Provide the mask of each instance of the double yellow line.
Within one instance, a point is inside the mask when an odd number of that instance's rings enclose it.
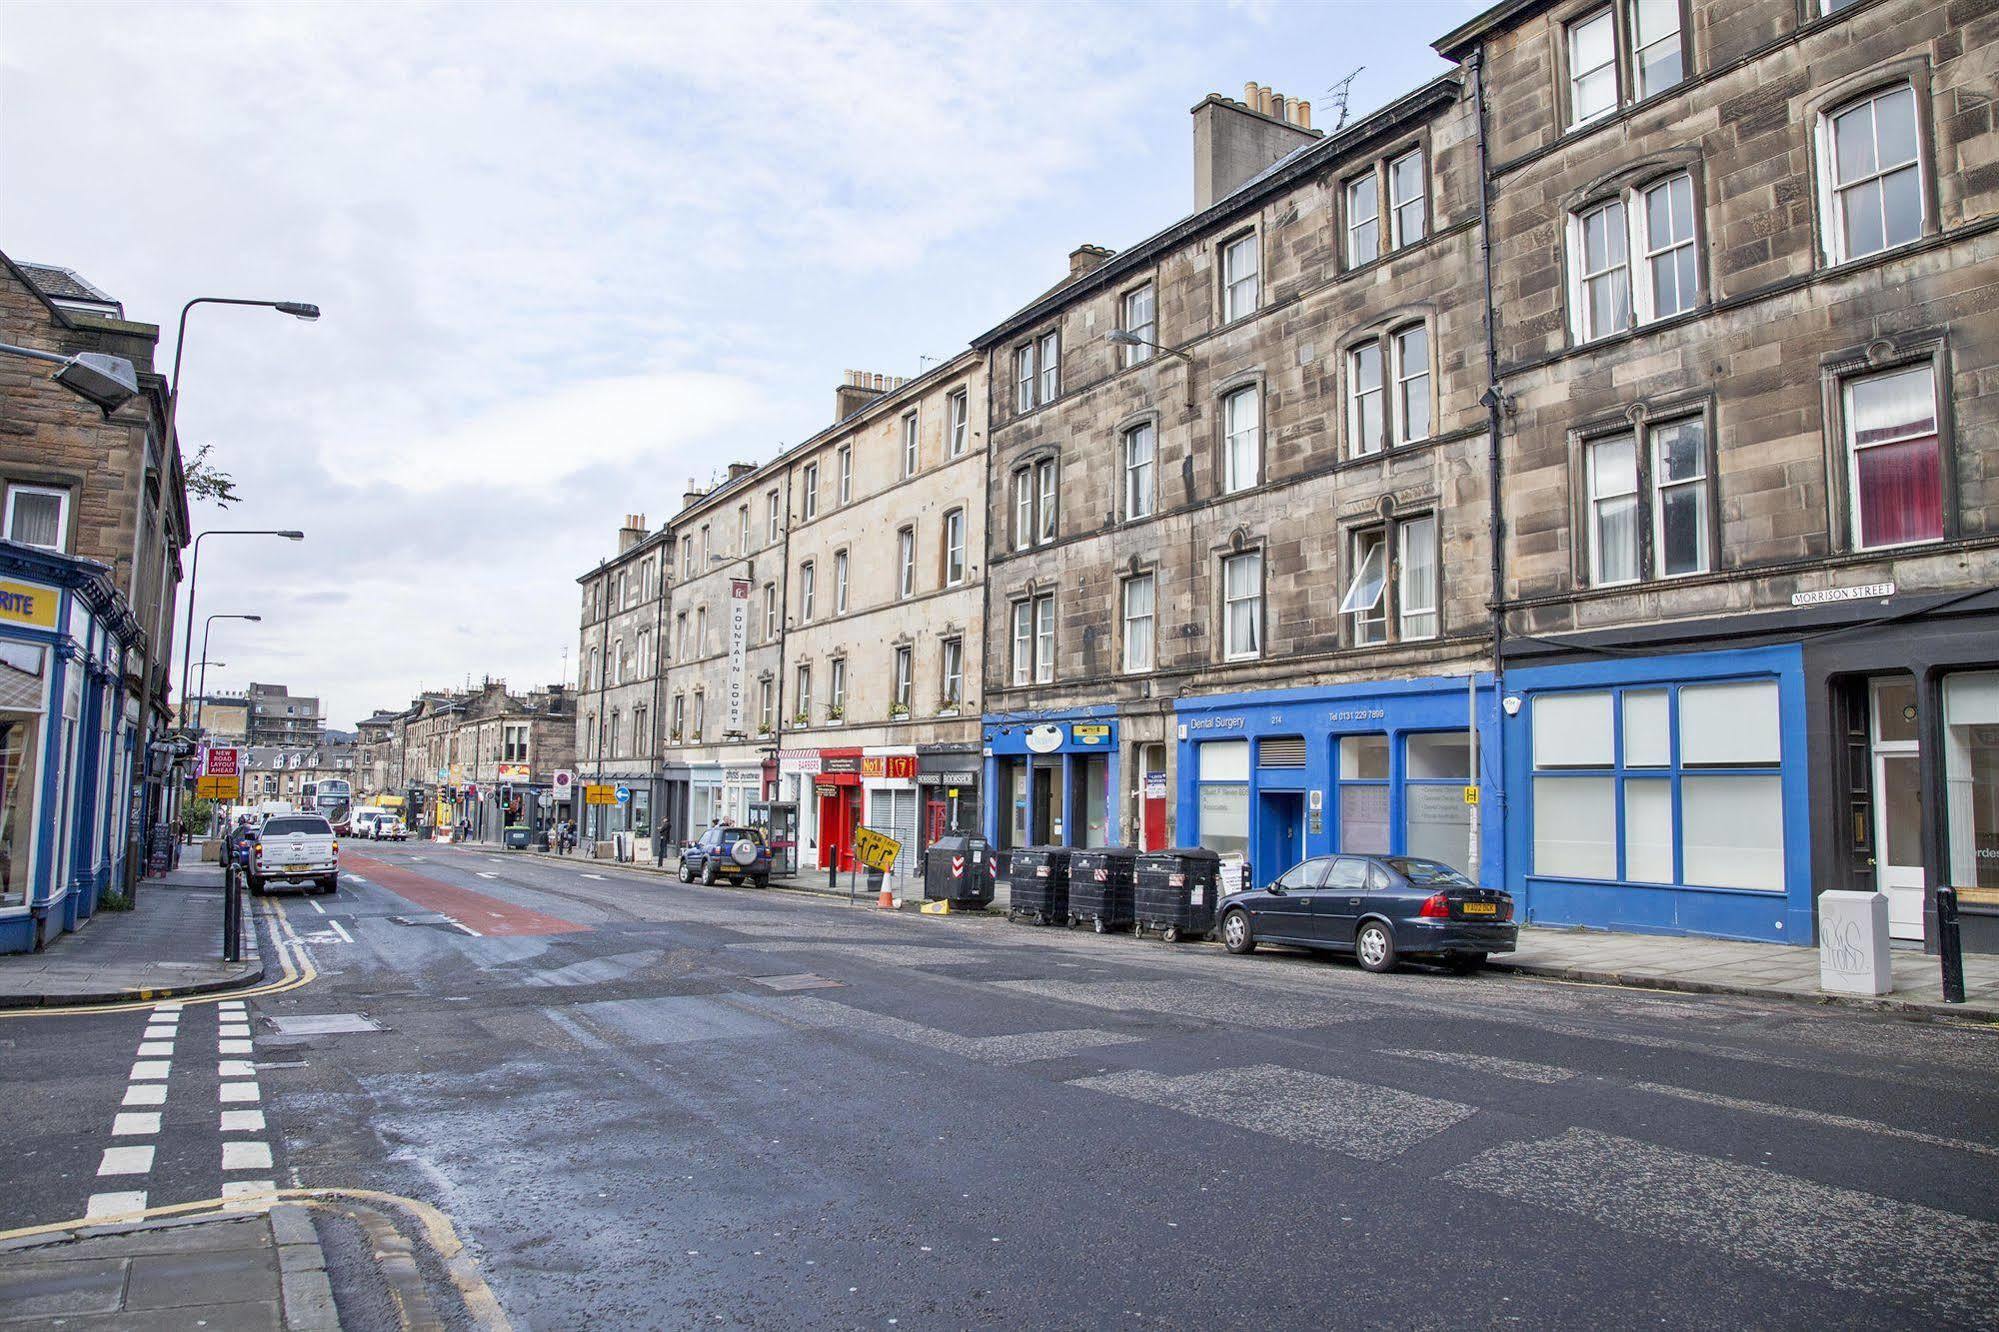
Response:
[[[277,954],[283,972],[280,977],[254,986],[204,994],[178,996],[170,992],[135,991],[133,1000],[102,1004],[85,1004],[0,1010],[0,1019],[49,1017],[141,1011],[155,1008],[161,1002],[176,1001],[184,1007],[281,993],[307,985],[318,978],[318,973],[286,914],[272,902],[253,903],[255,913],[272,922]]]

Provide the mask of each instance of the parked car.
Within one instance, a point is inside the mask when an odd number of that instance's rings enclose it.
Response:
[[[338,891],[338,845],[330,821],[319,814],[283,814],[267,818],[259,828],[248,873],[248,885],[253,895],[263,895],[271,882],[312,883],[321,894]]]
[[[1262,942],[1354,954],[1364,970],[1387,973],[1409,957],[1437,961],[1465,973],[1479,968],[1491,953],[1513,951],[1518,940],[1512,898],[1507,892],[1480,886],[1457,870],[1438,861],[1408,856],[1340,855],[1311,858],[1291,868],[1266,887],[1231,894],[1220,902],[1220,935],[1229,953],[1250,953]]]
[[[748,881],[758,887],[767,887],[771,865],[770,851],[760,830],[734,825],[721,825],[709,829],[696,841],[683,844],[680,852],[679,877],[682,882],[691,882],[698,876],[704,884],[713,884],[724,878]]]
[[[364,806],[353,810],[351,817],[351,835],[366,839],[375,837],[375,824],[390,816],[390,812],[380,807]]]
[[[375,822],[372,833],[375,840],[388,840],[403,841],[409,838],[409,829],[400,817],[391,812]]]

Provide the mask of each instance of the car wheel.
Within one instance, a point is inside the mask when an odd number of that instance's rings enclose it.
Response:
[[[1162,940],[1167,943],[1178,943],[1181,931],[1177,925],[1168,925],[1162,930],[1161,935]]]
[[[1094,919],[1094,932],[1098,934],[1103,934],[1107,932],[1107,926],[1103,917],[1099,916]]]
[[[1255,951],[1256,945],[1246,911],[1236,909],[1228,912],[1222,922],[1222,939],[1226,950],[1232,954],[1247,954]]]
[[[1393,970],[1397,964],[1396,949],[1392,933],[1386,924],[1377,920],[1364,922],[1356,936],[1355,950],[1357,959],[1364,970],[1374,973],[1385,973]]]
[[[711,886],[715,884],[717,879],[715,864],[712,858],[704,862],[701,878],[701,882],[705,885]]]
[[[337,893],[338,883],[337,876],[329,876],[319,881],[318,886],[320,893],[326,895],[331,895]]]
[[[1486,964],[1487,953],[1478,951],[1456,953],[1450,956],[1447,964],[1450,970],[1459,975],[1468,975],[1476,973]]]
[[[692,874],[686,858],[682,857],[678,865],[677,876],[681,883],[692,883]]]
[[[769,881],[767,876],[755,876],[750,881],[756,889],[767,889]]]
[[[249,890],[252,895],[260,897],[266,895],[266,889],[262,880],[254,875],[249,875],[247,881]]]

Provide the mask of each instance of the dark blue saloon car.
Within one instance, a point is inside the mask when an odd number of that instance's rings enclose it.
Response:
[[[1231,894],[1219,904],[1219,932],[1229,953],[1250,953],[1260,942],[1353,953],[1362,967],[1372,972],[1389,972],[1404,958],[1437,961],[1462,971],[1476,970],[1491,953],[1513,951],[1518,937],[1511,896],[1503,891],[1481,887],[1452,867],[1433,860],[1412,857],[1346,854],[1311,858],[1290,869],[1266,887]]]

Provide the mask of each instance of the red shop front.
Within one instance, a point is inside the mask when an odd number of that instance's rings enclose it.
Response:
[[[854,833],[863,823],[861,792],[862,755],[859,749],[820,750],[820,770],[815,779],[814,793],[817,804],[819,868],[835,867],[842,872],[855,870]]]

